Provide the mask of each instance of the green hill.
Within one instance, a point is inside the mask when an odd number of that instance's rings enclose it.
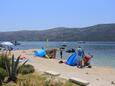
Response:
[[[45,30],[37,30],[29,31],[25,30],[21,31],[5,32],[0,32],[0,39],[1,41],[6,40],[10,40],[10,41],[14,40],[23,41],[37,41],[35,40],[43,41],[47,39],[47,38],[51,41],[115,41],[115,24],[97,24],[99,25],[89,26],[91,27],[77,28],[73,28],[59,27],[51,29]]]

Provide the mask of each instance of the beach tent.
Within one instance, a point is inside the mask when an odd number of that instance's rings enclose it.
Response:
[[[46,51],[43,49],[39,49],[35,51],[34,50],[34,55],[40,57],[45,57],[46,55]]]
[[[68,59],[66,63],[67,64],[71,66],[73,66],[78,65],[76,64],[80,62],[79,61],[76,53],[75,51]]]

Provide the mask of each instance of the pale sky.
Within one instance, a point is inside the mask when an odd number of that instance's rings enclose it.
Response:
[[[115,0],[0,0],[0,31],[8,31],[27,30],[39,30],[52,28],[59,27],[82,27],[89,26],[97,24],[111,23],[115,23]]]

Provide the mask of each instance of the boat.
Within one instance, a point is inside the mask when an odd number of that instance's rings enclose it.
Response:
[[[74,53],[75,51],[75,49],[69,49],[65,51],[68,53]]]
[[[67,47],[67,45],[65,44],[60,45],[63,47]]]
[[[16,46],[21,44],[17,41],[13,41],[10,43],[12,43]]]
[[[83,44],[87,42],[84,41],[78,41],[78,43],[82,44],[83,42]]]

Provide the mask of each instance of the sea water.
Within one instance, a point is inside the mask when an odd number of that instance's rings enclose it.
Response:
[[[42,48],[60,48],[63,44],[67,45],[66,50],[69,49],[74,48],[72,49],[76,49],[79,45],[80,46],[84,49],[85,53],[85,54],[89,54],[88,53],[92,55],[93,55],[93,57],[91,61],[92,66],[93,65],[100,66],[104,66],[111,67],[115,68],[115,42],[50,42],[46,43],[48,42],[38,41],[34,41],[30,42],[21,42],[20,41],[21,45],[15,47],[16,51],[18,48],[19,50],[22,49],[27,50],[25,49]],[[72,53],[66,53],[64,50],[63,52],[63,59],[67,60]],[[60,58],[59,52],[57,52],[56,56],[59,60]]]

